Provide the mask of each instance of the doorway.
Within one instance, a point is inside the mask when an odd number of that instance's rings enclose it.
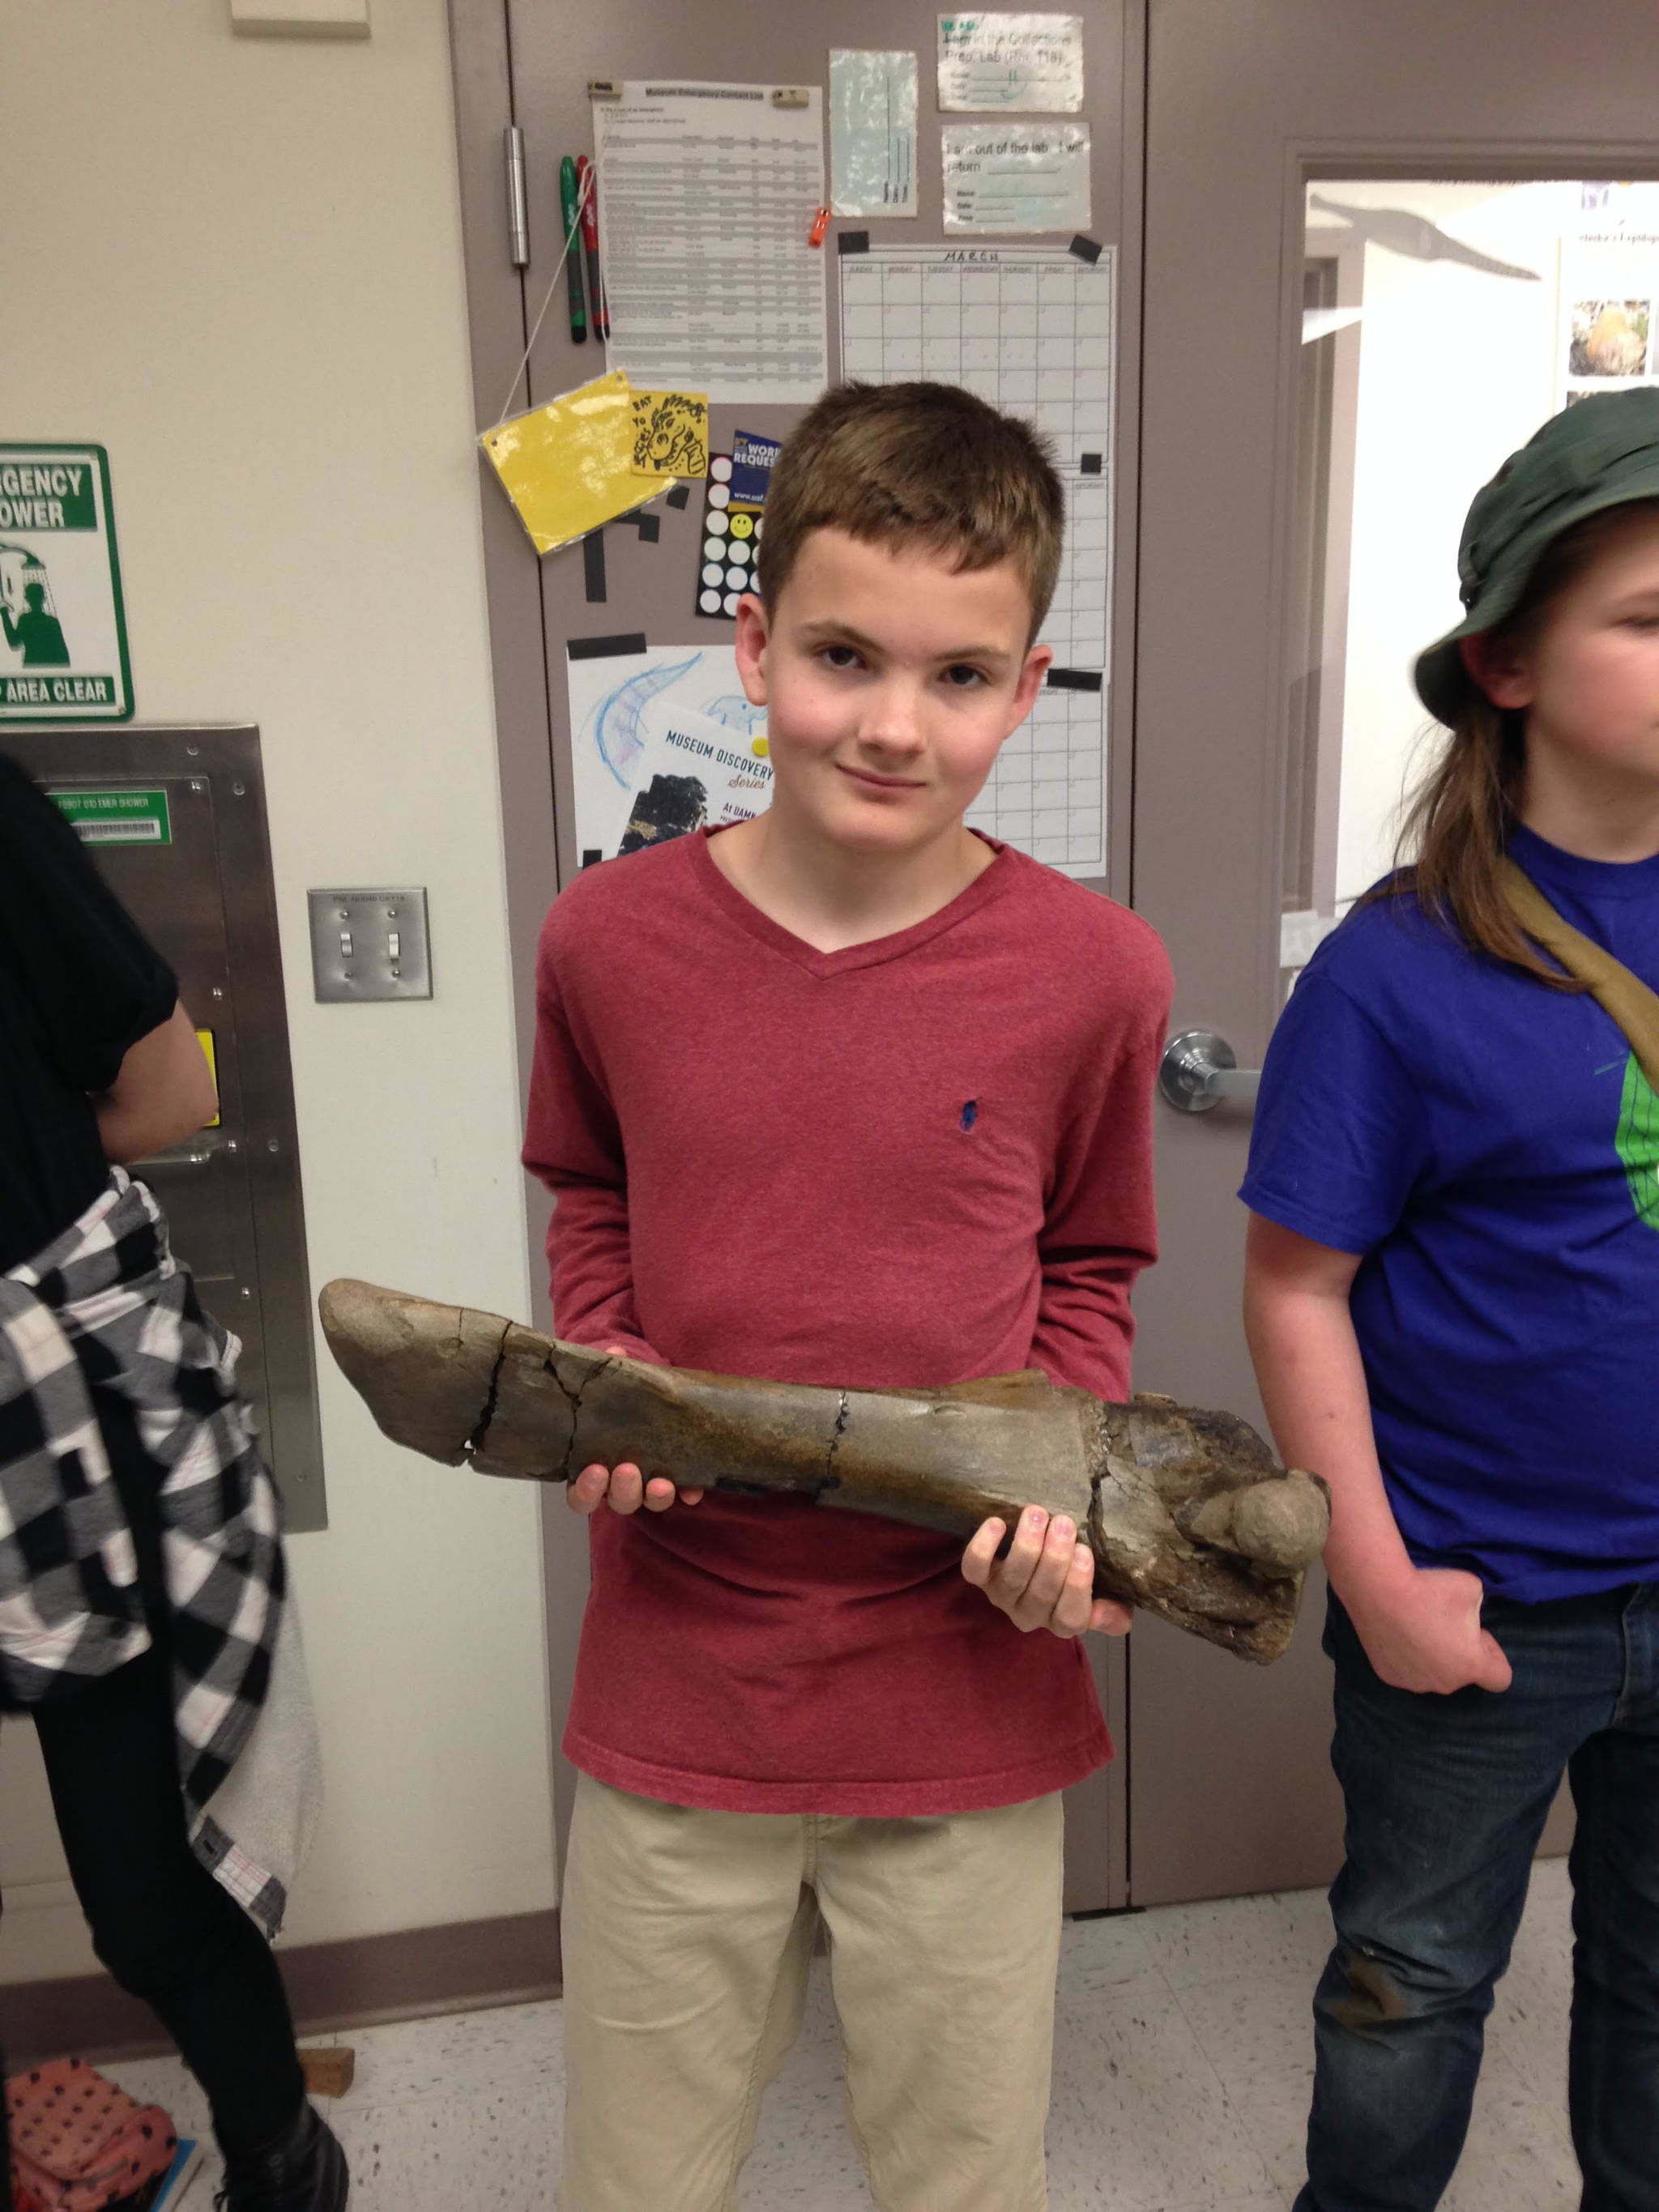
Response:
[[[1512,449],[1577,391],[1648,378],[1654,155],[1638,149],[1659,73],[1645,9],[1618,4],[1598,14],[1593,48],[1549,7],[1488,0],[1455,9],[1287,0],[1249,8],[1154,0],[1149,15],[1133,900],[1164,934],[1178,976],[1175,1026],[1216,1030],[1255,1067],[1286,993],[1320,936],[1389,863],[1401,793],[1432,744],[1407,679],[1409,655],[1457,618],[1455,547],[1468,501]],[[1137,1903],[1324,1880],[1338,1856],[1340,1804],[1323,1761],[1328,1696],[1314,1592],[1291,1654],[1268,1677],[1251,1679],[1152,1622],[1137,1626],[1130,1668],[1131,1881]],[[1143,1285],[1139,1370],[1176,1394],[1261,1417],[1237,1322],[1249,1108],[1225,1103],[1204,1117],[1166,1117],[1160,1135],[1161,1263]],[[1570,1815],[1559,1803],[1543,1848],[1564,1849]]]

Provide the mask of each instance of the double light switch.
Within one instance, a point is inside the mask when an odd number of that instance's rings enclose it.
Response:
[[[432,997],[432,989],[425,889],[315,890],[307,893],[316,998],[325,1002]]]

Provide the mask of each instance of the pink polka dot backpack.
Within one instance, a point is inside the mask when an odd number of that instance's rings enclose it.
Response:
[[[177,2147],[177,2134],[167,2114],[157,2105],[143,2106],[79,2058],[58,2058],[17,2075],[5,2083],[15,2212],[98,2212],[133,2200],[142,2205],[172,2164]]]

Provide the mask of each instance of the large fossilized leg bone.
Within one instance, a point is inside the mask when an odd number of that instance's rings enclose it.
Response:
[[[565,1343],[496,1316],[340,1279],[325,1286],[319,1304],[334,1358],[391,1438],[445,1463],[532,1480],[568,1481],[589,1463],[637,1462],[644,1476],[744,1494],[793,1493],[825,1508],[876,1513],[966,1538],[992,1514],[1011,1525],[1028,1504],[1071,1516],[1096,1555],[1096,1593],[1151,1609],[1182,1628],[1265,1664],[1290,1640],[1306,1567],[1320,1551],[1328,1528],[1328,1492],[1317,1477],[1279,1468],[1263,1441],[1243,1421],[1146,1395],[1117,1406],[1029,1371],[932,1390],[842,1390],[660,1368]]]

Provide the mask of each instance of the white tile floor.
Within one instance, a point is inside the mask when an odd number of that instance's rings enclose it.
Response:
[[[1323,1893],[1298,1892],[1066,1925],[1062,1949],[1049,2159],[1051,2212],[1283,2212],[1298,2186],[1311,2057],[1309,1999],[1329,1942]],[[354,2212],[449,2212],[456,2203],[487,2203],[504,2212],[551,2212],[556,2184],[562,2076],[559,2005],[545,2003],[356,2031],[356,2082],[329,2114],[351,2158]],[[1564,2107],[1570,1944],[1565,1863],[1539,1865],[1511,1971],[1499,1990],[1469,2145],[1445,2203],[1446,2212],[1569,2212],[1578,2194]],[[748,2212],[870,2212],[871,2204],[843,2120],[834,2031],[820,1965],[801,2043],[768,2096],[741,2196]],[[204,2129],[202,2100],[176,2060],[108,2067],[133,2094],[164,2104],[185,2133]],[[217,2168],[208,2165],[188,2193],[186,2212],[207,2212]]]

